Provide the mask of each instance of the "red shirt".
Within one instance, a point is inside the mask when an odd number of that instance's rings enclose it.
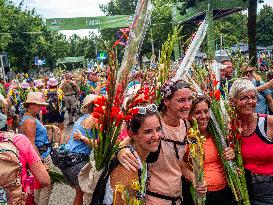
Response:
[[[267,138],[265,130],[266,130],[267,124],[267,117],[265,116],[259,116],[258,123],[255,132],[251,135],[247,137],[242,137],[242,154],[244,165],[244,167],[252,172],[252,173],[256,174],[265,175],[269,175],[273,176],[273,141]]]

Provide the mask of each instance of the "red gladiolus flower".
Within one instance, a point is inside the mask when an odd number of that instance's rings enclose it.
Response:
[[[116,120],[115,125],[118,126],[120,125],[120,123],[124,118],[124,117],[123,113],[119,113],[116,118]]]
[[[139,110],[138,108],[134,108],[129,112],[133,114],[133,115],[138,114]]]
[[[100,113],[94,112],[92,114],[94,118],[99,119],[100,119],[102,115]]]
[[[100,106],[104,106],[106,103],[106,98],[104,96],[100,96],[102,97],[99,97],[94,100],[94,104]]]
[[[127,121],[131,120],[133,116],[131,115],[126,115],[124,118],[125,121]]]
[[[241,134],[237,133],[236,136],[237,140],[240,140],[242,136]]]
[[[220,90],[216,90],[214,93],[214,95],[215,99],[219,101],[221,97],[221,93]]]
[[[216,87],[219,82],[220,81],[214,80],[213,82],[213,86]]]
[[[111,113],[110,116],[112,120],[114,118],[117,117],[118,113],[119,115],[120,109],[120,108],[113,106],[111,110]]]
[[[104,110],[101,106],[98,106],[94,108],[94,111],[95,113],[104,114],[105,111]]]

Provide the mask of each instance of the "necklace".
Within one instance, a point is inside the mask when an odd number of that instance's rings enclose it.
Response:
[[[253,115],[249,121],[249,123],[244,123],[244,126],[242,126],[242,134],[245,135],[249,135],[250,133],[250,131],[255,130],[257,122],[257,117],[258,119],[257,115]]]

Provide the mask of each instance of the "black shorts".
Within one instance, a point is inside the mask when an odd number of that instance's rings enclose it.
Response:
[[[63,123],[64,121],[64,112],[60,113],[47,113],[43,115],[43,122],[46,123]]]
[[[78,188],[80,187],[79,184],[78,177],[81,170],[88,162],[87,161],[83,161],[83,162],[78,163],[70,167],[64,168],[66,169],[61,170],[66,181],[70,186],[74,188]]]

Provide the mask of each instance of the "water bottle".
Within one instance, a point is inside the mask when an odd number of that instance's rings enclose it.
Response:
[[[35,205],[34,196],[34,189],[33,184],[34,186],[34,176],[28,176],[24,183],[24,189],[23,191],[28,194],[27,195],[26,205]]]

